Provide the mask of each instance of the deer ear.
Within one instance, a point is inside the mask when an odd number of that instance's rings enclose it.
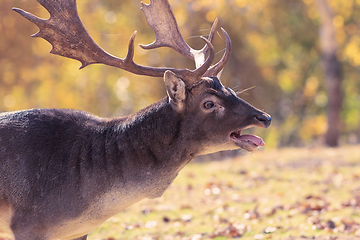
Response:
[[[170,99],[170,103],[173,109],[178,112],[181,113],[184,109],[185,105],[186,93],[186,86],[184,82],[171,71],[167,70],[164,75],[164,80],[167,93]]]

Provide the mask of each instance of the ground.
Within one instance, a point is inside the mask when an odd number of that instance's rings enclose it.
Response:
[[[174,182],[160,199],[146,199],[130,207],[107,221],[89,236],[88,240],[165,240],[240,239],[245,240],[256,239],[305,240],[311,239],[322,240],[341,240],[360,239],[360,145],[335,148],[306,148],[264,149],[224,160],[193,162],[184,168]]]

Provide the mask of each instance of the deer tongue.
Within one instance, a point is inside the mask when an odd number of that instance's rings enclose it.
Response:
[[[265,145],[265,143],[260,137],[253,135],[242,135],[239,137],[237,137],[238,140],[243,141],[250,142],[254,144],[254,145],[261,146]]]
[[[241,135],[241,129],[240,131],[232,133],[231,136],[231,140],[239,147],[248,151],[252,151],[256,149],[257,147],[265,145],[265,143],[260,137],[253,135]]]

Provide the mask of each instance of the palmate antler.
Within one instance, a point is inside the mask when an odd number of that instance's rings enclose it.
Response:
[[[129,41],[128,51],[127,55],[124,59],[113,56],[105,51],[99,46],[94,41],[89,35],[82,23],[79,17],[76,5],[76,0],[37,0],[50,14],[50,19],[41,19],[21,9],[13,8],[18,13],[38,26],[40,30],[32,37],[40,37],[45,39],[51,44],[53,48],[50,53],[78,60],[82,63],[81,69],[91,64],[99,63],[123,69],[134,74],[158,77],[162,77],[166,70],[170,70],[183,79],[187,85],[191,84],[199,80],[203,76],[216,76],[223,68],[230,55],[231,47],[231,42],[227,33],[222,28],[226,41],[226,49],[223,58],[215,65],[210,67],[215,55],[214,49],[211,43],[217,24],[217,20],[215,20],[208,39],[201,37],[206,43],[205,47],[200,50],[192,49],[185,41],[179,31],[175,17],[167,0],[152,0],[149,5],[142,3],[142,9],[149,25],[154,31],[156,35],[156,39],[152,44],[146,45],[141,45],[142,48],[149,49],[166,46],[171,48],[183,55],[194,60],[196,64],[196,70],[168,68],[149,67],[136,64],[133,60],[134,50],[134,41],[136,34],[136,30],[132,35]],[[210,52],[208,57],[205,61],[206,52]]]

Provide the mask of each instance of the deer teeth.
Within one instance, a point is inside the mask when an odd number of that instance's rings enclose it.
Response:
[[[241,135],[242,130],[239,130],[235,132],[232,132],[230,136],[232,137],[239,138]]]

